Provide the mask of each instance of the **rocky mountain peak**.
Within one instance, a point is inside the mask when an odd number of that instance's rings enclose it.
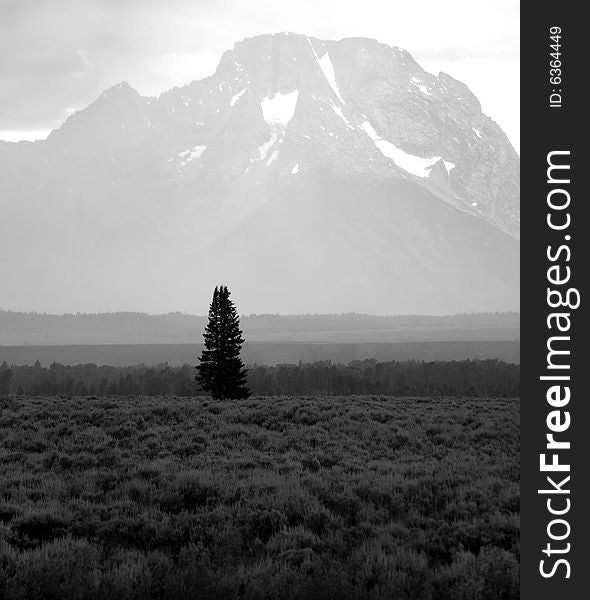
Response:
[[[257,152],[265,167],[272,167],[280,182],[290,178],[293,169],[302,174],[306,167],[329,162],[334,168],[421,179],[423,185],[435,188],[453,205],[490,219],[506,232],[517,237],[519,232],[518,187],[518,156],[499,127],[482,113],[479,102],[466,85],[443,73],[435,76],[423,70],[406,51],[365,38],[347,38],[340,41],[327,41],[291,33],[249,37],[225,52],[213,76],[167,94],[165,104],[184,113],[183,103],[194,120],[187,120],[187,125],[206,123],[207,131],[194,131],[195,146],[210,146],[212,135],[222,146],[232,170],[259,171],[255,158]],[[297,100],[283,135],[277,136],[273,124],[266,119],[264,107],[296,96]],[[242,145],[234,145],[234,137],[245,140],[240,119],[248,119],[250,144],[246,158]],[[447,177],[443,178],[431,170],[437,162],[447,167]],[[230,152],[225,140],[240,153]],[[482,185],[484,179],[492,185]]]

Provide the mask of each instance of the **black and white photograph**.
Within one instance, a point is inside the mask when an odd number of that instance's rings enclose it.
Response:
[[[0,598],[8,600],[514,600],[521,597],[520,488],[521,304],[520,187],[520,2],[272,0],[0,0]]]

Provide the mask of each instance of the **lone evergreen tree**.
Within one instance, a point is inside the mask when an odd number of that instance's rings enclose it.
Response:
[[[246,370],[240,356],[241,347],[244,341],[239,325],[239,318],[235,305],[229,297],[230,293],[226,286],[215,287],[209,310],[208,321],[204,334],[204,342],[205,348],[199,358],[200,363],[197,367],[196,381],[216,399],[240,399],[250,397],[250,392],[246,386]]]

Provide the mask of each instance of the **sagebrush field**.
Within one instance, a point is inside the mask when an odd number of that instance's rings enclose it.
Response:
[[[205,398],[145,397],[40,397],[0,400],[0,598],[35,600],[168,598],[173,599],[345,599],[495,600],[519,598],[519,399],[347,397],[258,397],[243,401],[213,402]]]

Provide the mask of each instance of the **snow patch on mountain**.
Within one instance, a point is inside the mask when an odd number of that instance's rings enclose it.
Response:
[[[247,88],[245,88],[233,96],[230,100],[230,106],[234,106],[237,102],[242,96],[245,92]]]
[[[365,121],[359,126],[373,141],[381,153],[388,158],[392,159],[397,166],[414,175],[421,178],[426,178],[430,176],[430,169],[443,157],[437,156],[428,158],[420,157],[406,152],[389,141],[381,138],[376,132],[372,125],[367,121]],[[454,163],[442,159],[449,175],[451,169],[455,167]]]
[[[456,165],[453,162],[443,159],[443,162],[448,174],[450,175],[450,171],[455,168]]]
[[[181,166],[185,166],[195,159],[199,159],[207,147],[208,146],[202,145],[198,145],[179,153],[178,156],[182,159],[180,163]]]
[[[322,58],[318,62],[319,65],[331,88],[340,101],[344,103],[343,99],[336,81],[334,68],[328,52],[326,52]]]
[[[266,166],[268,166],[274,162],[278,158],[279,154],[279,149],[275,149],[271,155],[269,159],[266,163]]]
[[[276,131],[271,131],[271,136],[269,140],[259,146],[258,151],[260,160],[264,160],[266,157],[270,148],[272,148],[279,139],[279,133]]]
[[[416,77],[411,77],[411,81],[413,85],[417,87],[423,94],[430,96],[432,96],[432,94],[429,90],[427,86],[419,79]]]
[[[327,51],[320,59],[310,39],[306,38],[317,63],[322,71],[323,74],[331,88],[341,103],[344,103],[341,93],[336,81],[334,66]]]
[[[330,102],[332,108],[337,115],[344,121],[348,128],[352,128],[352,126],[340,107],[336,106],[334,102],[331,99]]]
[[[299,91],[297,89],[285,94],[277,93],[272,96],[267,96],[262,100],[261,105],[264,119],[270,126],[279,125],[285,128],[293,117],[299,95]]]
[[[267,96],[262,100],[261,105],[263,117],[270,129],[270,139],[263,143],[258,149],[260,160],[265,160],[270,149],[278,143],[282,143],[286,129],[294,114],[299,96],[299,91],[296,89],[286,94],[277,93],[272,96]],[[267,167],[278,158],[279,149],[275,149],[266,163]]]

